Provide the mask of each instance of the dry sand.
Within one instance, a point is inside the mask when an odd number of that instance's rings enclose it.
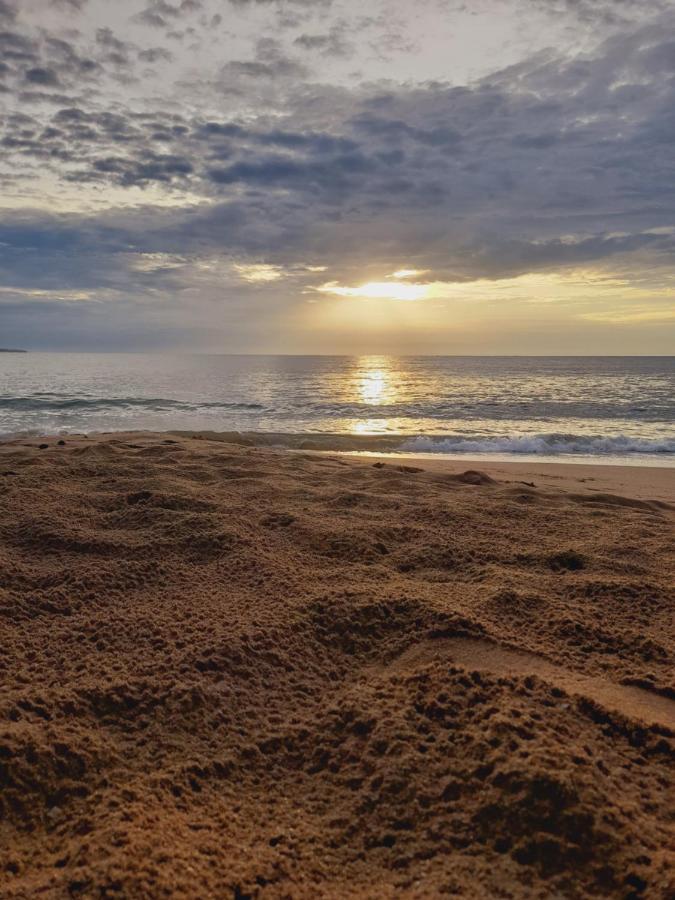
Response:
[[[108,438],[14,442],[0,446],[0,892],[1,898],[70,897],[268,897],[665,898],[672,892],[673,653],[673,470],[486,464],[487,475],[463,474],[467,463],[379,461],[256,449],[191,437],[122,435]]]

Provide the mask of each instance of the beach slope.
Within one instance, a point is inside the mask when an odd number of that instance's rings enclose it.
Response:
[[[15,441],[0,446],[0,889],[3,898],[66,897],[332,897],[665,898],[672,894],[672,788],[675,693],[673,686],[673,508],[662,471],[652,492],[646,473],[633,495],[625,472],[614,475],[627,489],[616,493],[606,471],[557,477],[552,470],[417,463],[274,451],[194,437],[133,435]]]

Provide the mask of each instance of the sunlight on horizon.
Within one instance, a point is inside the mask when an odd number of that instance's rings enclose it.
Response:
[[[402,301],[416,301],[428,297],[428,285],[391,282],[368,282],[355,287],[348,287],[340,285],[334,281],[317,287],[316,291],[344,297],[353,297],[369,299],[388,299]]]

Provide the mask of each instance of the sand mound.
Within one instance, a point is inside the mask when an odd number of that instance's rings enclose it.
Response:
[[[476,470],[468,470],[454,477],[461,483],[467,484],[482,485],[495,483],[494,479],[493,479],[484,472]]]
[[[40,451],[7,444],[0,452],[0,494],[0,893],[1,897],[365,897],[669,898],[673,856],[669,852],[675,702],[672,690],[672,516],[668,508],[634,503],[579,503],[578,497],[500,484],[479,471],[449,477],[410,467],[361,463],[186,438],[176,444],[161,436],[127,442],[72,441]]]

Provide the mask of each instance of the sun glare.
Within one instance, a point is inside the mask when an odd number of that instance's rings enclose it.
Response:
[[[382,282],[370,282],[354,287],[348,287],[340,285],[336,282],[329,282],[315,289],[317,291],[338,296],[349,297],[380,299],[388,299],[402,301],[415,301],[423,299],[428,296],[428,289],[426,285],[402,283]]]
[[[428,270],[408,269],[401,269],[392,273],[389,277],[401,279],[406,279],[411,277],[418,276],[423,274]]]

